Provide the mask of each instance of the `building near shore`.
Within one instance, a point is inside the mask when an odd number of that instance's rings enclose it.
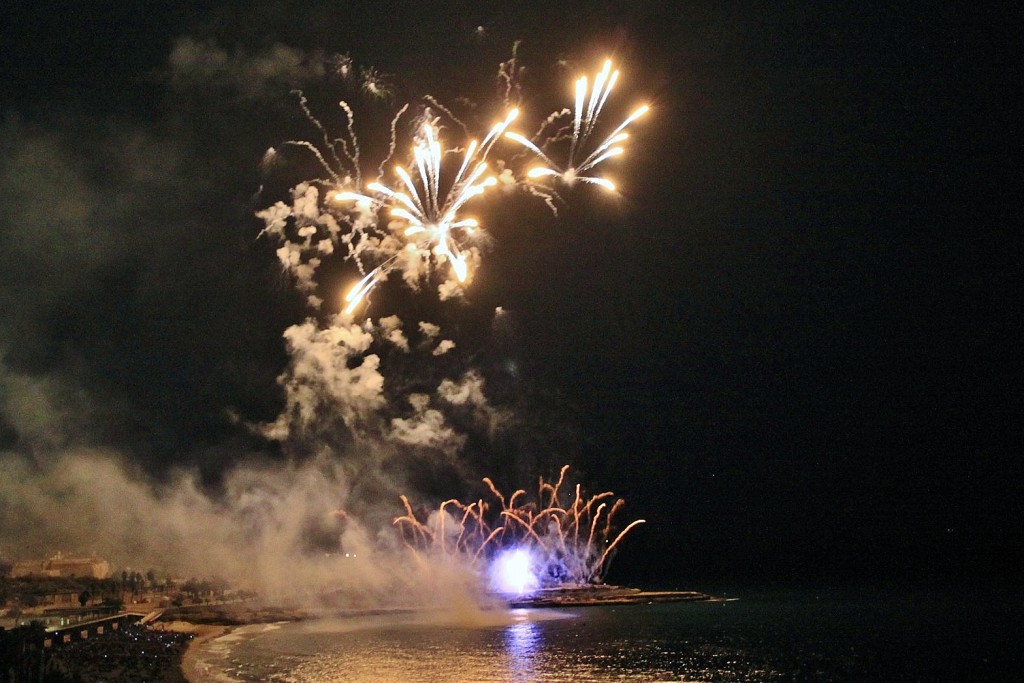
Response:
[[[99,579],[109,578],[111,574],[111,567],[108,561],[95,558],[80,558],[64,557],[62,552],[48,559],[29,561],[14,562],[10,572],[11,578],[32,577],[57,577],[61,578],[84,577]]]

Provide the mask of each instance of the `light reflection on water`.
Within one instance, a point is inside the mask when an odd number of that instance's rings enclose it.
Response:
[[[533,665],[540,655],[540,632],[537,624],[529,620],[529,611],[521,609],[512,610],[512,615],[517,619],[514,623],[506,627],[503,634],[505,647],[509,660],[508,668],[510,680],[519,683],[528,683],[538,679]]]
[[[673,637],[665,619],[674,620],[683,606],[637,607],[623,608],[588,608],[573,610],[514,609],[469,622],[446,615],[402,615],[293,623],[273,632],[263,627],[243,627],[223,642],[206,645],[203,654],[207,671],[218,673],[204,680],[243,683],[266,680],[281,683],[375,683],[383,681],[406,681],[412,683],[521,683],[571,681],[583,683],[727,680],[765,680],[766,668],[752,665],[731,647],[716,651]],[[758,672],[761,678],[750,678],[736,669]],[[688,679],[686,669],[695,670],[700,676]]]
[[[574,610],[516,610],[489,613],[467,622],[465,615],[411,614],[290,623],[277,628],[243,627],[227,638],[209,642],[196,649],[209,674],[192,683],[248,683],[258,681],[281,683],[371,683],[401,681],[412,683],[551,683],[565,681],[589,683],[808,681],[947,681],[1002,680],[1008,672],[1019,674],[1013,624],[1019,625],[1020,610],[1010,611],[1001,605],[928,602],[924,600],[823,600],[784,596],[773,599],[735,602],[579,608]]]

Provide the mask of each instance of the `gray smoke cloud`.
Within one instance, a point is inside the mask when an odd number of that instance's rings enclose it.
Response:
[[[172,48],[161,81],[165,94],[164,106],[153,118],[101,117],[66,110],[32,122],[11,113],[0,121],[0,288],[0,404],[5,408],[0,417],[22,446],[31,448],[38,439],[53,447],[56,433],[46,437],[44,424],[57,419],[64,427],[59,437],[97,442],[87,435],[134,419],[133,392],[162,389],[151,375],[152,385],[130,388],[108,380],[146,372],[164,337],[175,344],[191,337],[189,357],[218,356],[194,369],[200,373],[245,349],[229,346],[240,337],[235,331],[253,323],[243,312],[258,295],[245,296],[251,276],[261,269],[249,219],[248,195],[257,187],[255,150],[260,142],[249,140],[249,151],[236,143],[239,137],[259,138],[251,120],[289,114],[295,103],[288,90],[324,76],[324,60],[278,44],[254,53],[224,50],[213,43],[184,36]],[[218,376],[213,381],[247,381]]]
[[[0,258],[0,419],[26,449],[53,448],[69,442],[70,436],[92,442],[122,417],[122,400],[103,383],[93,382],[92,354],[104,349],[80,345],[75,337],[87,335],[105,346],[115,332],[110,320],[103,320],[111,283],[158,271],[180,229],[167,225],[167,219],[150,224],[160,210],[154,205],[179,195],[179,153],[130,123],[115,131],[93,120],[62,118],[50,128],[8,117],[0,126]],[[156,282],[141,277],[124,305],[131,306],[161,294]]]
[[[248,54],[239,50],[230,52],[210,40],[199,40],[186,36],[176,41],[168,60],[173,85],[180,90],[214,86],[233,89],[241,97],[256,100],[277,96],[282,88],[322,78],[326,72],[324,60],[315,58],[311,59],[301,50],[277,43],[262,51]]]
[[[468,568],[438,561],[416,562],[399,548],[393,538],[363,526],[343,511],[350,493],[337,459],[320,458],[300,464],[237,467],[226,474],[222,492],[214,497],[204,491],[193,473],[178,471],[171,480],[158,485],[131,471],[118,454],[71,448],[40,467],[10,453],[3,453],[4,476],[0,483],[0,523],[6,539],[18,538],[23,556],[47,556],[56,547],[104,557],[121,566],[155,566],[179,574],[226,577],[239,586],[259,590],[264,597],[315,600],[328,595],[334,605],[358,604],[362,606],[442,604],[452,597],[477,593],[475,578]],[[338,548],[326,553],[310,545],[325,533],[338,537]]]
[[[386,359],[393,354],[425,365],[457,348],[435,323],[405,324],[397,315],[364,322],[321,314],[309,252],[331,257],[331,243],[305,245],[301,251],[257,241],[244,191],[253,189],[259,157],[233,143],[242,135],[258,138],[258,131],[237,129],[256,113],[281,114],[288,89],[336,76],[344,63],[279,45],[257,53],[231,52],[207,41],[183,38],[172,48],[163,82],[173,104],[154,121],[102,121],[83,115],[30,123],[9,116],[0,128],[0,365],[0,555],[15,559],[37,558],[57,552],[105,557],[119,566],[154,566],[184,574],[217,575],[269,595],[331,592],[364,605],[439,600],[478,593],[477,578],[464,567],[424,555],[414,563],[392,531],[400,493],[415,493],[417,471],[437,466],[456,473],[468,427],[493,436],[511,417],[488,404],[483,376],[472,372],[405,390],[406,378],[390,377]],[[286,368],[249,367],[242,329],[256,327],[260,315],[247,267],[272,285],[277,266],[305,297],[311,316],[276,330],[287,356]],[[262,373],[280,393],[275,418],[253,417],[233,401],[262,389],[251,376]],[[154,446],[184,423],[230,435]],[[209,458],[222,458],[212,485],[199,471]],[[315,200],[296,194],[288,211],[314,211]],[[243,446],[247,432],[270,441]],[[459,294],[442,283],[441,299]],[[448,413],[464,417],[457,428]]]

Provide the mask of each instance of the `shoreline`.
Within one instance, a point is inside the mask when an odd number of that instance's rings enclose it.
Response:
[[[286,621],[299,621],[325,616],[350,617],[417,611],[412,609],[306,610],[293,608],[227,609],[208,606],[201,608],[185,609],[173,615],[177,620],[166,623],[167,630],[181,630],[195,634],[186,646],[179,664],[180,671],[186,683],[209,683],[217,672],[203,670],[198,660],[197,648],[208,641],[229,634],[238,626],[272,623]],[[719,601],[723,599],[696,591],[643,591],[639,589],[607,586],[603,587],[564,588],[544,589],[523,600],[506,600],[505,609],[540,608],[550,609],[616,605],[651,604],[657,603]]]
[[[190,632],[194,634],[187,644],[181,656],[179,663],[179,668],[182,678],[188,683],[200,683],[206,680],[210,680],[209,672],[203,671],[197,657],[197,647],[210,640],[230,633],[234,628],[226,625],[202,624],[193,624],[186,622],[172,622],[175,626],[187,624],[187,630],[181,627],[181,631]],[[167,630],[179,630],[177,628]]]
[[[603,586],[599,587],[578,587],[543,589],[524,599],[508,600],[508,608],[544,608],[647,604],[659,603],[719,601],[721,598],[694,591],[645,591],[635,588],[626,588],[615,586]]]

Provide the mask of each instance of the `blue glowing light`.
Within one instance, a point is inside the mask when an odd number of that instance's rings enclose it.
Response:
[[[539,581],[533,570],[533,563],[531,555],[526,549],[520,548],[504,550],[494,560],[490,569],[490,578],[492,590],[502,593],[520,595],[538,589]]]

